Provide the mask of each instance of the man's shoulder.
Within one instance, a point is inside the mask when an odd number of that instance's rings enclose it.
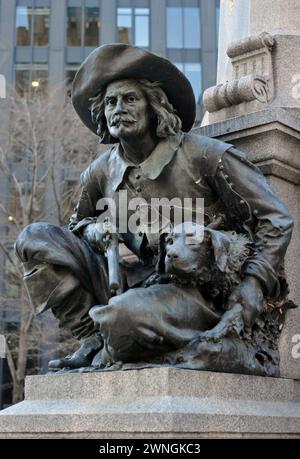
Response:
[[[102,174],[104,174],[107,169],[110,156],[113,149],[113,147],[112,147],[107,150],[99,155],[81,174],[80,179],[82,184],[85,185],[89,184],[91,182],[95,179],[99,179]]]
[[[210,175],[213,174],[216,169],[218,162],[222,157],[225,152],[229,149],[233,147],[233,145],[226,143],[222,141],[193,133],[188,133],[183,136],[182,148],[185,159],[191,168],[197,168],[201,167],[202,170],[206,170]]]
[[[209,153],[212,157],[213,156],[224,153],[228,149],[233,147],[233,145],[224,142],[220,140],[211,138],[206,136],[200,135],[193,133],[185,133],[183,140],[184,145],[190,149],[190,155],[196,154],[198,157],[204,155],[204,156]]]

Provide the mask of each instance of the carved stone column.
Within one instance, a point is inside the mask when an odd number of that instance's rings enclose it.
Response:
[[[219,85],[208,89],[203,96],[207,111],[201,127],[196,132],[230,142],[248,153],[248,158],[258,165],[267,177],[273,189],[277,191],[290,210],[295,220],[294,235],[287,254],[285,265],[291,292],[291,298],[300,306],[300,284],[299,280],[300,266],[300,130],[300,3],[296,0],[252,0],[246,9],[247,21],[243,20],[247,25],[249,35],[245,38],[238,25],[231,27],[233,31],[240,30],[240,39],[227,46],[227,54],[219,57]],[[291,378],[300,379],[300,353],[295,345],[300,338],[300,308],[288,312],[281,338],[281,376]],[[239,2],[234,0],[223,0],[221,10],[221,24],[223,24],[229,8],[237,7]],[[231,21],[239,21],[239,15],[231,16]],[[225,72],[227,61],[230,65],[230,74]],[[227,81],[223,78],[226,73]]]

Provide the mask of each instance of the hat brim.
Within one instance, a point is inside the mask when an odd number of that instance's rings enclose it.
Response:
[[[175,109],[182,122],[182,130],[188,132],[192,127],[195,121],[196,109],[195,97],[190,82],[180,70],[168,60],[140,48],[124,44],[111,44],[104,45],[94,50],[86,59],[80,67],[75,76],[72,87],[72,102],[75,109],[80,118],[87,127],[96,134],[97,132],[97,126],[92,122],[90,108],[91,103],[90,99],[98,94],[100,90],[104,88],[110,83],[117,80],[126,79],[146,79],[150,81],[158,81],[165,92],[170,102]]]

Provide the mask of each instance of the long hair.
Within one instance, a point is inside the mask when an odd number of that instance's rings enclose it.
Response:
[[[165,138],[171,135],[176,135],[181,129],[182,123],[174,108],[168,99],[164,91],[160,86],[160,82],[152,82],[144,79],[142,80],[134,80],[139,84],[147,99],[156,124],[156,135],[160,138]],[[117,142],[117,140],[111,136],[108,129],[104,112],[105,108],[105,96],[106,88],[104,88],[94,97],[90,99],[91,103],[90,110],[93,123],[97,126],[97,134],[100,138],[100,142],[111,143]]]

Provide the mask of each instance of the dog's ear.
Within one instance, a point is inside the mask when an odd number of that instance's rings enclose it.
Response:
[[[210,237],[214,255],[216,264],[218,268],[221,272],[226,272],[227,268],[229,255],[230,245],[230,240],[225,234],[220,231],[214,230],[210,228],[205,228],[205,233],[207,233]]]
[[[157,262],[155,268],[157,272],[165,272],[165,265],[166,247],[166,240],[169,234],[170,233],[163,233],[160,235],[159,244],[159,248],[160,246],[159,253],[159,257]]]

